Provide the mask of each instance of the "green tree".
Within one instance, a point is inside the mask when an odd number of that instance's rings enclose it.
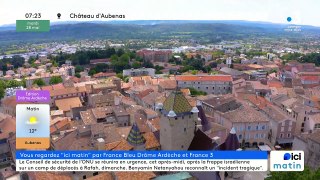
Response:
[[[76,64],[75,69],[76,74],[77,72],[81,72],[84,71],[84,67],[79,65],[77,65]]]
[[[75,72],[75,77],[80,78],[81,76],[79,72],[77,72],[76,74]]]
[[[97,73],[95,69],[93,68],[94,69],[89,69],[91,70],[87,73],[91,76]]]
[[[207,95],[207,93],[202,91],[199,91],[192,87],[189,87],[189,88],[191,95],[195,96],[206,95]]]
[[[9,81],[6,81],[6,88],[16,87],[20,86],[24,86],[24,85],[22,81],[11,80],[7,80]]]
[[[141,63],[136,61],[132,64],[132,68],[136,69],[141,67]]]
[[[270,177],[266,178],[266,180],[319,180],[320,178],[320,168],[319,168],[316,170],[311,170],[309,167],[305,166],[304,171],[290,171],[292,172],[284,171],[279,171],[281,172],[274,171],[269,173]]]
[[[121,47],[120,49],[118,49],[116,53],[118,57],[122,56],[125,52],[124,51]]]
[[[0,99],[2,99],[3,98],[5,94],[5,90],[4,87],[0,86]]]
[[[34,80],[33,84],[36,85],[38,85],[40,87],[45,85],[45,84],[44,80],[40,79],[35,79],[37,80]]]
[[[63,79],[59,76],[55,76],[51,77],[51,78],[49,82],[50,85],[62,83],[63,81]]]

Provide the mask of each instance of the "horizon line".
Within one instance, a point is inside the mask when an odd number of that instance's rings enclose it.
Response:
[[[320,28],[320,26],[312,25],[306,25],[287,23],[281,23],[265,21],[260,21],[242,20],[199,20],[178,20],[180,19],[172,20],[124,20],[121,19],[117,20],[91,20],[93,21],[87,20],[89,21],[84,20],[80,21],[74,20],[68,21],[70,20],[60,21],[51,21],[50,19],[50,24],[53,25],[58,25],[72,23],[72,24],[89,23],[104,23],[123,22],[147,21],[169,21],[186,21],[201,22],[211,22],[209,21],[215,22],[213,21],[220,22],[230,22],[234,21],[243,22],[256,23],[265,24],[284,25],[289,25],[306,26],[311,27]],[[0,25],[0,28],[11,27],[16,27],[16,23],[9,23],[11,24],[6,24]],[[163,23],[157,23],[160,24],[165,24]],[[32,20],[36,20],[34,19],[29,19]]]

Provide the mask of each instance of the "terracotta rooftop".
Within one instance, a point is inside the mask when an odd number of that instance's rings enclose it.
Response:
[[[117,131],[117,127],[114,125],[105,125],[104,129],[105,139],[105,143],[115,142],[116,141],[121,141],[119,140],[123,139],[119,133]]]
[[[232,81],[232,77],[229,75],[210,75],[204,76],[188,75],[184,75],[180,76],[176,76],[176,80],[179,81],[223,81],[230,82]]]
[[[134,147],[128,143],[125,139],[121,139],[123,140],[113,142],[106,144],[106,150],[133,150]]]
[[[55,133],[55,132],[60,130],[60,129],[70,125],[70,123],[68,119],[66,119],[68,118],[64,119],[55,123],[50,126],[50,133]]]
[[[98,78],[107,77],[114,76],[117,74],[115,73],[107,73],[99,72],[101,73],[94,74],[93,76],[94,78]]]
[[[137,97],[141,99],[153,92],[155,91],[152,89],[147,89],[145,90],[140,92],[137,96]]]
[[[145,145],[146,150],[160,147],[160,144],[156,138],[153,132],[146,132],[148,133],[143,134],[143,136],[145,139],[146,140]]]
[[[298,100],[295,98],[291,98],[289,99],[288,99],[282,102],[282,106],[283,105],[286,107],[290,107]]]
[[[152,92],[150,93],[144,97],[143,96],[142,101],[148,105],[155,105],[156,99],[159,98],[163,97],[165,95],[162,93],[156,92]]]
[[[16,132],[16,122],[15,118],[7,117],[9,118],[7,118],[0,120],[0,127],[1,131],[0,136],[0,141],[1,139],[8,138],[9,137],[9,133],[12,132]]]
[[[61,83],[57,84],[45,86],[42,86],[41,89],[44,90],[50,90],[48,91],[52,90],[63,89],[65,88],[63,84]]]
[[[315,81],[319,82],[320,78],[319,76],[315,76],[309,75],[311,76],[303,76],[299,77],[302,79],[300,80],[309,81]]]
[[[28,175],[32,178],[30,179],[41,180],[72,180],[71,176],[55,173],[45,172],[44,172],[28,172]]]
[[[80,116],[85,125],[96,123],[96,120],[93,115],[91,110],[86,110],[88,111],[80,111]]]
[[[99,173],[98,175],[87,178],[89,180],[114,180],[114,179],[111,173],[109,172],[99,172]]]
[[[265,117],[261,115],[261,113],[256,110],[248,105],[244,103],[243,105],[238,108],[232,111],[229,111],[221,115],[228,119],[232,122],[236,123],[249,122],[268,122],[268,119]]]
[[[156,175],[152,172],[114,172],[115,175],[117,180],[129,180],[127,179],[134,180],[149,180],[156,177]]]
[[[177,86],[177,82],[174,80],[163,80],[165,81],[160,81],[159,83],[159,87],[160,85],[163,89],[168,90],[174,90]]]
[[[156,118],[155,118],[151,120],[149,120],[150,124],[157,130],[160,130],[160,118],[158,117]]]
[[[261,109],[271,104],[271,103],[264,98],[263,97],[251,94],[246,94],[244,98],[245,99],[246,99],[260,109]]]
[[[106,118],[107,116],[107,114],[111,114],[112,113],[112,109],[114,108],[110,107],[105,108],[103,107],[100,107],[96,108],[92,108],[91,110],[93,115],[95,119],[99,119]]]
[[[50,95],[51,97],[56,96],[61,96],[69,94],[82,93],[86,92],[86,87],[84,86],[80,86],[78,87],[71,87],[58,89],[50,90]]]
[[[269,87],[282,88],[283,86],[281,82],[279,81],[268,81],[268,85]]]
[[[56,106],[60,109],[58,110],[63,110],[64,112],[69,111],[72,109],[70,108],[78,107],[82,107],[82,104],[79,98],[80,97],[71,97],[73,98],[59,99],[55,100],[55,102]]]
[[[77,135],[77,130],[75,130],[71,132],[64,135],[65,136],[60,137],[56,140],[52,141],[53,144],[55,149],[58,150],[93,150],[94,148],[91,143],[91,136],[86,136],[82,137]]]
[[[93,102],[94,101],[96,103],[103,103],[113,101],[116,94],[114,93],[110,93],[106,94],[94,94],[90,95],[90,99],[91,97]]]
[[[264,111],[267,115],[267,116],[276,121],[281,122],[281,121],[289,119],[285,114],[276,107],[271,105],[269,105],[265,107],[261,110]]]

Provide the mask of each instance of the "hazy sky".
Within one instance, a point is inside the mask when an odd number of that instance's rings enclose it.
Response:
[[[320,26],[320,0],[0,0],[0,25],[15,23],[16,19],[25,19],[25,13],[31,13],[41,12],[43,19],[48,19],[52,21],[57,21],[57,12],[63,14],[60,21],[71,20],[75,21],[79,19],[72,19],[69,17],[70,13],[97,14],[95,13],[126,14],[126,20],[238,20],[261,21],[280,23],[287,23],[286,19],[289,15],[293,19],[291,23],[305,25],[309,25]],[[91,19],[80,19],[82,21]]]

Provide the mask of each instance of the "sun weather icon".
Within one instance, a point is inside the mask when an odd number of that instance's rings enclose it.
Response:
[[[290,160],[291,158],[291,157],[290,153],[285,153],[283,157],[284,160]]]
[[[34,125],[38,123],[38,120],[35,116],[31,116],[26,123],[30,125]]]

